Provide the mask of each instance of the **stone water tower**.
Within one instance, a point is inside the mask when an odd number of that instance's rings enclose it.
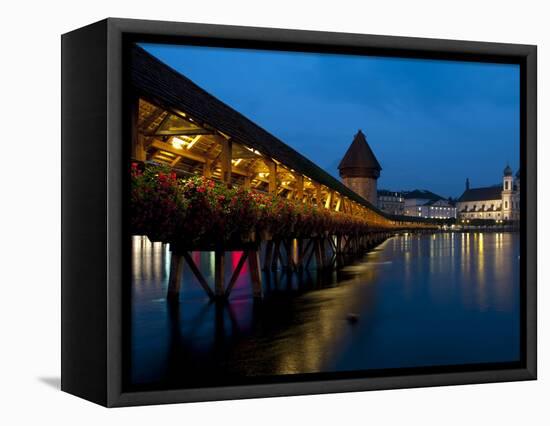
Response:
[[[381,167],[361,130],[359,130],[341,161],[338,167],[340,176],[345,185],[375,206],[377,206],[377,180],[380,175]]]

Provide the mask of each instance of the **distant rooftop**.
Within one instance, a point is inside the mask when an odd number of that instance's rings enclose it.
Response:
[[[437,201],[445,198],[428,190],[418,189],[414,189],[416,190],[402,192],[405,199],[424,199],[433,201]]]
[[[495,185],[495,186],[476,188],[472,188],[465,191],[458,200],[458,202],[470,202],[475,201],[496,200],[501,199],[501,192],[502,190],[500,185]]]
[[[387,196],[402,197],[402,192],[398,191],[393,191],[382,189],[381,189],[377,191],[378,196]]]

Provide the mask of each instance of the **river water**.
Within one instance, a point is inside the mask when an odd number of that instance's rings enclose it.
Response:
[[[281,380],[314,373],[327,373],[400,368],[518,361],[520,356],[519,317],[519,233],[475,233],[471,232],[394,236],[354,263],[339,271],[321,275],[312,270],[301,275],[280,272],[263,274],[265,298],[256,304],[252,299],[246,264],[226,305],[211,303],[189,269],[185,266],[180,304],[169,304],[166,300],[170,262],[168,247],[159,243],[151,244],[143,237],[134,237],[132,249],[132,283],[128,386],[137,389],[172,388],[262,382],[275,375]],[[192,256],[210,283],[214,273],[214,254],[194,252]],[[238,262],[240,253],[227,254],[228,270]]]

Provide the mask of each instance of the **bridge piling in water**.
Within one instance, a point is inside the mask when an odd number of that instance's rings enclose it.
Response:
[[[170,267],[169,282],[168,289],[168,299],[173,300],[177,300],[179,297],[180,290],[183,277],[183,267],[184,261],[183,257],[173,252],[172,252],[171,256]]]
[[[293,273],[299,274],[310,269],[312,259],[315,258],[314,270],[323,271],[342,268],[345,264],[353,261],[378,245],[396,232],[374,231],[364,235],[344,234],[318,235],[307,238],[273,239],[229,250],[218,248],[214,250],[214,281],[212,289],[191,256],[191,250],[176,248],[172,249],[168,284],[167,299],[172,301],[179,300],[184,267],[184,263],[187,263],[191,271],[210,299],[215,300],[228,300],[245,264],[248,264],[249,277],[251,285],[251,292],[254,298],[263,298],[263,274],[269,277],[272,272],[283,271],[289,280]],[[226,251],[240,251],[241,255],[226,285]],[[264,248],[263,265],[260,263],[262,247]]]

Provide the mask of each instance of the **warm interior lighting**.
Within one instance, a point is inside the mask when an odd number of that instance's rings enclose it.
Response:
[[[233,160],[232,161],[232,162],[234,166],[238,166],[242,160],[240,157],[239,159]]]
[[[261,154],[258,150],[248,147],[244,146],[244,148],[257,155],[261,156]]]
[[[259,174],[258,172],[258,176],[261,178],[265,178],[265,177],[269,176],[269,173],[264,172],[260,172]]]
[[[188,142],[180,138],[173,137],[171,141],[172,146],[177,149],[183,149],[183,146],[187,144]]]

